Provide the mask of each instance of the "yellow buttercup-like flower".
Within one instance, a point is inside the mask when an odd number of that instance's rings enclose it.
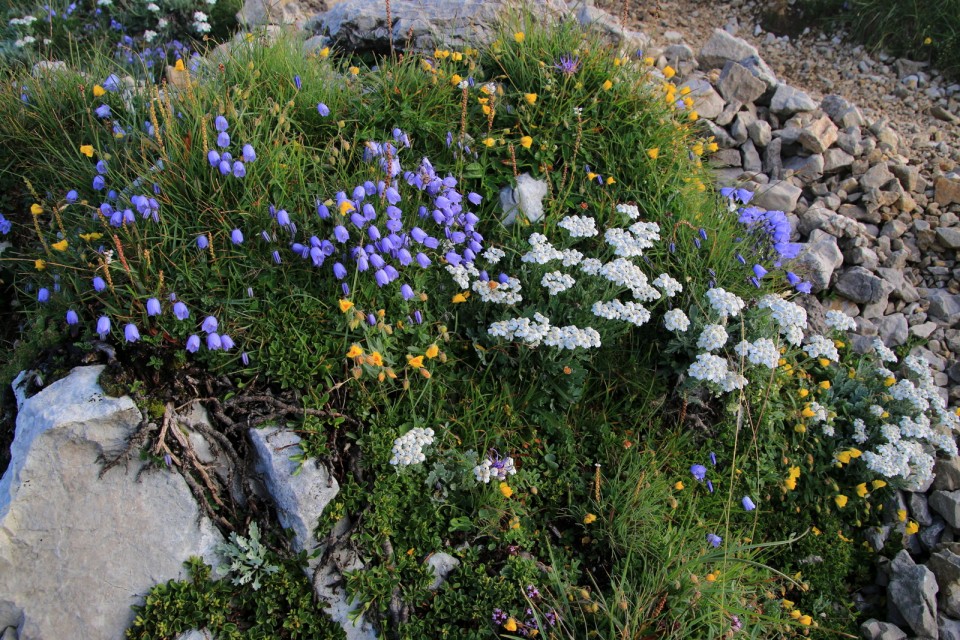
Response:
[[[655,160],[658,158],[659,154],[659,148],[655,147],[655,148],[648,149],[646,153],[651,159]]]
[[[414,357],[407,355],[408,366],[419,369],[423,367],[423,360],[424,356],[418,356]]]
[[[94,150],[92,145],[82,145],[79,147],[80,153],[88,157],[92,157],[94,154]]]
[[[350,358],[355,358],[359,357],[363,355],[363,350],[358,344],[352,344],[346,355],[346,356]]]
[[[797,392],[800,398],[804,398],[808,396],[810,392],[806,389],[801,389]]]
[[[530,106],[536,103],[538,96],[536,93],[527,93],[523,95],[525,100]]]
[[[531,148],[533,141],[532,137],[528,136],[523,136],[520,140],[520,144],[522,147],[527,149]]]
[[[68,241],[65,239],[61,240],[61,241],[51,244],[51,248],[57,251],[63,252],[67,249],[68,245]]]
[[[450,82],[454,85],[458,85],[463,79],[460,75],[456,74],[453,74],[450,78]]]
[[[901,510],[897,510],[897,513],[898,521],[903,522],[905,522],[907,518],[907,511],[904,509],[899,509]]]
[[[517,623],[515,619],[511,617],[505,622],[503,626],[506,631],[512,632],[517,631],[518,627]]]
[[[95,241],[101,239],[103,234],[95,232],[90,232],[92,233],[80,234],[79,236],[82,240],[87,241]]]
[[[514,493],[511,487],[505,482],[501,482],[499,485],[499,489],[502,495],[507,498],[510,498]]]
[[[348,70],[350,74],[356,76],[359,74],[360,70],[359,68],[355,66],[351,66]]]
[[[377,366],[383,366],[383,362],[382,355],[378,352],[374,351],[368,358],[370,364]]]
[[[802,625],[806,626],[810,626],[812,623],[812,619],[810,615],[804,615],[799,618],[798,617],[798,622]]]
[[[320,58],[327,58],[330,54],[330,47],[327,46],[318,51],[317,54]]]
[[[482,141],[485,146],[489,147],[493,147],[495,144],[495,140],[491,137],[487,137]]]
[[[355,210],[355,207],[351,201],[347,200],[343,200],[340,204],[338,208],[340,214],[345,215],[349,212]]]
[[[842,452],[838,453],[836,457],[838,462],[842,464],[848,464],[851,459],[851,455],[847,450]]]
[[[664,77],[668,80],[672,78],[676,75],[676,70],[672,68],[672,67],[668,65],[662,70]]]
[[[36,259],[34,265],[36,270],[41,271],[45,269],[46,267],[46,261],[45,261],[41,259]]]
[[[608,78],[601,86],[601,88],[606,91],[611,89],[613,85],[613,84]]]
[[[43,209],[41,205],[37,203],[33,203],[30,208],[31,213],[35,216],[39,216],[43,213]]]
[[[94,85],[93,89],[93,93],[94,97],[101,97],[106,94],[106,90],[102,86],[98,84],[99,85]]]
[[[466,302],[467,298],[466,297],[463,293],[457,293],[459,294],[455,294],[452,298],[452,303],[457,304]]]
[[[354,307],[354,303],[348,300],[344,299],[339,299],[339,307],[341,311],[345,313]]]
[[[597,520],[597,516],[596,515],[592,513],[587,513],[583,519],[584,524],[590,524],[596,521]]]
[[[684,489],[685,487],[684,483],[681,481],[677,481],[673,486],[675,490],[680,491]]]
[[[699,119],[699,115],[697,111],[690,111],[688,115],[688,119],[691,121],[695,121]]]
[[[525,33],[521,31],[522,32],[518,32],[514,33],[514,40],[518,43],[522,43],[525,39]]]
[[[818,386],[823,390],[828,390],[832,387],[830,381],[826,380],[821,382],[820,382]]]
[[[874,480],[871,484],[873,490],[877,490],[888,485],[886,482],[882,480]]]
[[[914,521],[910,521],[905,528],[905,533],[908,535],[914,535],[919,531],[919,527],[918,523]]]
[[[178,58],[175,63],[174,68],[177,71],[181,71],[181,72],[186,70],[183,60]]]
[[[435,358],[439,353],[439,348],[435,343],[426,349],[425,354],[428,359]]]
[[[617,181],[611,176],[610,176],[606,178],[605,182],[607,185],[611,185],[615,183]]]
[[[843,508],[847,505],[848,501],[847,495],[840,494],[836,496],[835,495],[834,500],[838,508]]]
[[[864,498],[868,493],[868,491],[866,483],[861,483],[855,487],[856,492],[859,497]]]

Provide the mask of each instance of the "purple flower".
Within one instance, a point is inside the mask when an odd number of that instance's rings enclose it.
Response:
[[[762,286],[759,279],[755,276],[751,276],[749,279],[752,284],[758,289]],[[713,286],[711,283],[711,287]]]
[[[249,357],[247,352],[242,352],[241,355],[241,360],[244,365],[247,366],[249,365]]]
[[[146,308],[148,316],[155,316],[161,314],[161,304],[157,298],[149,298],[146,304]]]
[[[232,172],[235,178],[241,178],[245,177],[246,173],[245,166],[243,162],[239,160],[234,161],[232,168]]]
[[[328,219],[330,216],[329,210],[326,205],[322,203],[318,199],[317,204],[317,215],[322,219]]]
[[[376,326],[377,322],[376,316],[372,313],[368,313],[366,319],[369,325],[372,326]]]
[[[746,259],[739,253],[737,253],[735,257],[742,265],[746,265]]]
[[[235,228],[231,233],[231,241],[236,245],[242,244],[244,242],[244,238],[243,234],[241,230]]]
[[[229,134],[225,130],[217,135],[217,145],[222,148],[227,148],[230,144],[230,138]]]
[[[347,274],[346,268],[339,262],[336,262],[333,266],[333,272],[335,276],[339,281],[345,278]]]
[[[278,251],[273,251],[272,255],[274,260],[276,264],[281,264],[282,262],[281,257]]]
[[[713,466],[716,466],[717,462],[715,453],[711,451],[709,454],[710,461]]]
[[[232,166],[229,161],[225,159],[221,159],[218,165],[218,169],[221,175],[227,175],[232,171]]]
[[[100,174],[106,174],[108,171],[108,167],[107,162],[103,160],[99,160],[96,165],[96,171]]]
[[[120,81],[119,77],[115,74],[110,74],[104,81],[102,85],[104,89],[111,92],[115,92],[119,90],[120,86]]]
[[[111,327],[111,323],[109,317],[105,316],[102,316],[97,320],[96,331],[102,340],[110,331]]]
[[[557,70],[566,75],[573,75],[579,70],[580,58],[573,56],[561,56],[558,62],[554,66]]]
[[[221,345],[224,350],[229,350],[233,348],[235,344],[231,337],[226,334],[220,335]]]
[[[346,243],[349,239],[349,233],[347,229],[342,225],[337,225],[334,229],[334,235],[337,241],[341,243]]]
[[[105,180],[102,175],[98,175],[93,178],[92,185],[95,190],[103,190],[105,187]]]
[[[72,326],[78,324],[79,320],[78,315],[74,310],[71,309],[66,312],[66,320],[67,324]]]
[[[810,294],[812,291],[812,283],[804,281],[796,285],[795,288],[797,291],[806,294]]]
[[[319,114],[324,117],[329,116],[330,110],[326,104],[322,103],[318,103],[317,108]]]
[[[218,115],[215,120],[215,129],[219,132],[226,132],[229,126],[228,122],[224,116]]]
[[[127,342],[135,342],[140,339],[140,335],[138,330],[136,326],[132,323],[127,323],[124,328],[124,335]]]
[[[746,511],[751,511],[757,507],[749,496],[744,496],[741,501],[742,505]]]
[[[298,91],[301,89],[302,83],[301,79],[299,75],[295,75],[294,78],[294,83]]]
[[[190,317],[189,311],[187,307],[184,303],[180,301],[175,301],[173,308],[173,313],[176,318],[181,321],[185,320]]]
[[[102,104],[97,108],[95,110],[95,114],[100,118],[104,119],[110,117],[111,113],[109,105]]]
[[[285,209],[281,209],[276,212],[276,217],[277,223],[281,226],[286,226],[290,225],[291,221],[288,213]]]
[[[707,240],[708,238],[706,230],[704,228],[700,228],[698,232],[700,236],[703,240]]]
[[[430,258],[423,253],[419,251],[416,257],[416,261],[422,268],[426,268],[430,266],[431,262]]]
[[[722,542],[722,538],[714,533],[709,533],[706,537],[707,542],[711,544],[715,548],[719,547]]]
[[[709,492],[712,493],[714,492],[714,487],[711,480],[707,480],[706,484]]]
[[[201,328],[203,331],[209,334],[217,331],[218,325],[218,321],[215,317],[211,316],[207,316],[202,323]]]
[[[801,278],[792,272],[787,271],[786,276],[787,280],[791,286],[794,286],[801,282]]]
[[[244,162],[250,163],[255,161],[257,157],[254,148],[249,144],[245,144],[242,148],[242,158]]]
[[[400,193],[392,186],[387,188],[385,194],[386,198],[391,205],[396,205],[401,199]]]
[[[208,239],[206,235],[199,235],[196,239],[196,246],[202,250],[208,248],[209,244]]]
[[[220,336],[216,333],[209,333],[206,338],[207,348],[212,351],[222,349],[222,341]]]
[[[470,192],[467,196],[468,201],[474,205],[479,205],[482,200],[482,196],[474,192]]]
[[[707,470],[705,466],[697,464],[695,464],[690,467],[690,471],[694,478],[698,481],[703,481],[706,475]]]
[[[79,196],[77,190],[70,190],[66,195],[65,200],[70,204],[74,203],[78,200]]]
[[[217,167],[221,161],[221,157],[219,153],[215,150],[211,149],[207,155],[208,161],[211,167]]]
[[[389,277],[383,269],[378,269],[374,274],[377,285],[381,287],[389,283]]]
[[[103,278],[98,276],[93,278],[93,287],[96,292],[102,292],[106,287],[106,283]]]
[[[406,300],[413,298],[415,294],[413,290],[408,283],[401,286],[401,293],[402,297]]]
[[[763,266],[759,264],[755,264],[752,269],[755,275],[758,279],[762,279],[768,272]]]
[[[185,346],[186,351],[191,353],[195,353],[199,350],[200,346],[200,339],[196,334],[189,336]]]

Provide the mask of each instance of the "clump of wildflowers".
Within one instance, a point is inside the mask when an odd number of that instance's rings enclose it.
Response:
[[[434,429],[417,427],[412,429],[395,440],[392,451],[391,465],[402,467],[422,463],[426,459],[423,449],[434,443]]]

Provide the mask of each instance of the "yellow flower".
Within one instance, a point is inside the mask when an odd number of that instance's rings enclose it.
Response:
[[[795,609],[790,612],[790,617],[796,620],[800,618],[802,613],[798,610]]]
[[[797,433],[802,434],[806,432],[806,426],[802,424],[798,424],[794,426],[794,431]]]
[[[795,478],[789,477],[785,482],[785,487],[789,490],[791,491],[796,489],[797,484],[797,480]]]
[[[523,136],[520,140],[520,145],[524,148],[529,149],[532,145],[533,141],[532,137],[528,136]]]
[[[668,66],[664,67],[663,72],[664,77],[669,80],[676,75],[676,71],[672,67],[668,65]]]
[[[88,157],[92,157],[94,153],[93,145],[81,145],[79,148],[80,153]]]
[[[432,344],[431,346],[426,349],[425,354],[428,359],[435,358],[439,353],[439,349],[436,344]]]
[[[587,176],[588,180],[592,181],[597,178],[597,174],[593,172],[587,172]]]
[[[646,153],[651,159],[655,160],[658,158],[659,154],[659,148],[655,147],[655,148],[648,149]]]
[[[383,366],[383,360],[381,354],[376,351],[370,355],[369,359],[370,363],[376,366]]]
[[[450,80],[451,84],[456,85],[457,85],[463,80],[461,76],[457,74],[453,74],[450,78]]]
[[[871,484],[871,486],[873,490],[877,490],[888,485],[887,484],[886,482],[882,480],[874,480]]]
[[[806,389],[801,389],[797,392],[800,398],[804,398],[808,396],[810,392]]]
[[[799,478],[801,474],[801,469],[797,466],[793,466],[788,469],[788,473],[789,477],[794,478]]]
[[[697,111],[690,111],[688,117],[689,121],[695,121],[699,119],[699,115]]]
[[[905,533],[908,535],[913,535],[917,533],[919,529],[919,526],[917,522],[911,520],[905,527]]]
[[[514,40],[518,43],[523,43],[523,42],[525,38],[525,33],[521,31],[522,32],[518,32],[514,33]]]
[[[653,66],[655,63],[655,59],[652,57],[646,57],[643,59],[643,63],[647,66]]]
[[[812,623],[812,619],[810,615],[804,615],[798,618],[798,622],[802,625],[806,626],[810,626]]]
[[[863,452],[858,449],[854,448],[851,448],[847,450],[850,455],[850,457],[855,459],[861,457],[862,453]]]
[[[351,201],[344,199],[340,204],[338,208],[341,215],[345,215],[349,212],[355,210],[355,207]]]
[[[511,617],[505,622],[503,626],[506,631],[512,632],[517,631],[518,627],[515,619]]]
[[[51,244],[51,248],[57,251],[63,252],[67,249],[68,245],[68,240],[64,239],[56,243]]]
[[[590,524],[596,521],[597,520],[597,516],[596,515],[592,513],[587,513],[583,519],[584,524]]]
[[[811,527],[811,531],[815,536],[819,536],[823,533],[815,526]]]
[[[463,54],[459,52],[453,52],[451,55],[451,59],[456,62],[462,61],[463,57]]]
[[[536,103],[538,96],[536,93],[525,93],[524,96],[525,101],[530,105],[532,105]]]
[[[715,582],[717,578],[717,576],[715,573],[711,572],[706,575],[705,578],[708,582]]]
[[[46,267],[46,261],[45,261],[41,259],[36,259],[34,265],[36,270],[41,271],[45,269]]]
[[[819,358],[818,363],[823,367],[827,367],[830,365],[830,361],[828,359],[824,358]]]
[[[783,608],[788,609],[792,609],[795,605],[796,604],[792,601],[787,599],[783,599],[782,604]]]
[[[339,307],[341,312],[345,313],[354,307],[354,303],[348,300],[344,299],[339,299]]]
[[[840,494],[836,496],[835,495],[834,500],[838,508],[842,508],[846,506],[848,500],[847,496],[843,495],[844,494]]]
[[[445,59],[451,55],[450,51],[448,50],[435,50],[435,57],[439,59]]]
[[[845,345],[844,341],[838,340],[834,340],[834,344],[836,348],[840,349],[844,347]]]
[[[801,412],[801,415],[806,418],[811,418],[815,416],[816,414],[810,407],[808,404]]]
[[[92,232],[85,234],[80,234],[79,236],[82,240],[87,241],[94,241],[98,240],[102,237],[102,233]]]
[[[844,451],[839,453],[836,457],[838,462],[842,464],[847,464],[850,462],[851,456],[848,451]]]
[[[487,105],[483,105],[482,110],[483,114],[486,115],[490,115],[492,111],[491,107]]]
[[[615,183],[617,181],[611,176],[609,176],[605,181],[607,185],[611,185]]]
[[[493,147],[495,144],[495,140],[491,137],[487,137],[482,141],[485,146],[489,147]]]
[[[889,387],[895,384],[896,382],[895,378],[892,376],[888,377],[884,380],[884,386]]]
[[[499,485],[499,489],[502,495],[506,498],[510,498],[514,493],[511,487],[505,482],[501,482]]]
[[[712,153],[718,151],[719,147],[717,143],[715,142],[709,142],[707,146],[707,151]]]
[[[348,70],[350,74],[356,76],[359,74],[360,70],[359,68],[355,66],[351,66]]]
[[[855,487],[856,492],[859,497],[864,498],[868,493],[868,491],[866,483],[861,483]]]
[[[419,369],[423,367],[423,360],[424,356],[418,356],[414,357],[407,355],[408,366]]]
[[[684,483],[681,481],[677,481],[673,486],[675,490],[680,491],[684,489],[685,487]]]
[[[898,521],[903,522],[905,522],[907,518],[907,511],[904,509],[899,509],[901,510],[897,510],[897,513]]]
[[[185,66],[183,60],[178,58],[175,63],[174,68],[177,71],[185,71]]]
[[[601,86],[601,88],[606,91],[611,89],[613,85],[613,84],[608,78]]]
[[[363,355],[363,350],[358,344],[353,344],[347,352],[346,356],[350,358],[356,358]]]
[[[103,96],[106,92],[106,90],[100,85],[94,85],[93,89],[93,93],[94,97],[99,97]]]
[[[467,299],[464,293],[457,293],[452,298],[452,303],[457,304],[466,302]]]
[[[328,46],[323,48],[316,54],[321,58],[327,58],[330,54],[330,47]]]
[[[829,390],[831,387],[831,383],[826,380],[819,383],[819,387],[824,390]]]
[[[42,214],[43,213],[43,209],[41,205],[37,203],[33,203],[35,204],[32,204],[30,210],[33,215],[37,216]]]
[[[932,44],[932,39],[931,37],[927,37],[923,40],[923,44],[928,46]]]

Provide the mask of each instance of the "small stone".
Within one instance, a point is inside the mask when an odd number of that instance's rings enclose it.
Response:
[[[812,182],[821,178],[824,171],[824,156],[820,153],[807,156],[795,156],[786,160],[783,164],[784,170],[793,174],[801,178],[806,182]]]
[[[844,272],[839,278],[835,286],[836,291],[848,299],[861,304],[869,304],[879,301],[886,290],[883,280],[863,267],[854,266]]]
[[[932,509],[942,516],[947,523],[955,529],[960,528],[960,491],[950,491],[934,490],[929,499],[929,504]]]
[[[690,89],[689,97],[693,99],[694,103],[693,109],[703,118],[710,120],[717,118],[723,110],[725,105],[724,100],[713,88],[709,81],[699,74],[695,74],[696,76],[685,81],[680,87],[680,89],[686,88]]]
[[[860,179],[860,183],[861,187],[864,191],[868,189],[880,189],[894,179],[894,175],[890,171],[885,163],[879,163],[870,168]]]
[[[933,488],[937,490],[950,491],[955,491],[960,489],[960,458],[937,458],[935,461],[934,471],[935,477]]]
[[[818,229],[811,232],[808,242],[803,245],[796,261],[797,270],[811,282],[814,292],[818,292],[828,288],[833,272],[843,263],[843,256],[837,244],[837,239],[833,236]]]
[[[939,610],[943,614],[955,618],[960,618],[960,556],[947,549],[942,549],[930,555],[927,564],[928,568],[933,571],[940,589],[938,597]]]
[[[873,619],[869,619],[860,626],[859,632],[862,640],[907,640],[907,634],[894,624],[889,622],[884,622]]]
[[[836,125],[832,122],[828,116],[822,116],[801,130],[798,141],[804,148],[814,154],[823,154],[837,139],[839,131]]]
[[[438,589],[446,580],[449,575],[461,564],[460,560],[449,554],[444,552],[437,552],[429,556],[426,561],[427,565],[432,568],[434,576],[433,582],[428,587],[429,590],[434,591]]]
[[[753,172],[760,172],[762,169],[762,162],[758,151],[752,140],[747,139],[742,145],[740,149],[742,158],[742,166],[744,171]]]
[[[931,322],[927,322],[916,325],[910,327],[910,333],[915,336],[922,339],[928,339],[939,326],[937,323]]]
[[[906,343],[909,337],[908,324],[905,316],[901,313],[898,313],[880,318],[877,322],[878,332],[885,345],[892,348]]]
[[[933,520],[929,508],[927,496],[921,493],[910,493],[907,497],[907,504],[911,517],[920,525],[925,526],[929,526]]]
[[[952,294],[946,289],[939,288],[922,290],[920,292],[930,303],[927,313],[931,319],[940,321],[948,325],[952,325],[960,321],[960,294]]]
[[[772,130],[770,124],[763,120],[757,119],[747,126],[747,132],[749,137],[757,147],[766,147],[770,142],[772,138]]]
[[[787,213],[795,211],[798,199],[802,193],[802,189],[785,180],[781,180],[770,183],[766,186],[758,191],[754,199],[753,204],[758,207],[768,210],[778,210]]]
[[[940,615],[938,622],[938,629],[939,635],[938,640],[960,640],[960,621]]]
[[[830,148],[823,153],[824,161],[824,166],[823,171],[825,174],[838,173],[850,167],[854,161],[854,157],[843,150],[839,148]]]
[[[906,622],[916,635],[937,637],[936,597],[938,587],[934,573],[924,566],[915,564],[907,550],[901,550],[895,557],[891,565],[891,580],[887,587],[888,609],[894,609]]]
[[[930,109],[930,113],[934,118],[951,123],[955,123],[960,122],[960,117],[952,113],[940,105],[935,105]]]
[[[946,248],[955,250],[960,248],[960,228],[954,227],[945,227],[941,226],[936,229],[936,234],[938,242]]]
[[[903,188],[910,192],[917,192],[921,180],[919,167],[911,165],[898,164],[894,164],[889,167],[891,171],[898,180]]]
[[[777,87],[770,104],[770,111],[779,116],[789,116],[798,112],[811,111],[815,109],[817,105],[805,92],[785,84],[780,83]]]
[[[823,98],[820,106],[824,113],[840,128],[855,127],[864,126],[865,120],[859,109],[844,98],[837,95],[828,95]]]
[[[742,103],[753,103],[766,91],[766,85],[752,74],[747,68],[735,61],[728,61],[724,66],[717,83],[717,89],[726,101],[738,101]]]

